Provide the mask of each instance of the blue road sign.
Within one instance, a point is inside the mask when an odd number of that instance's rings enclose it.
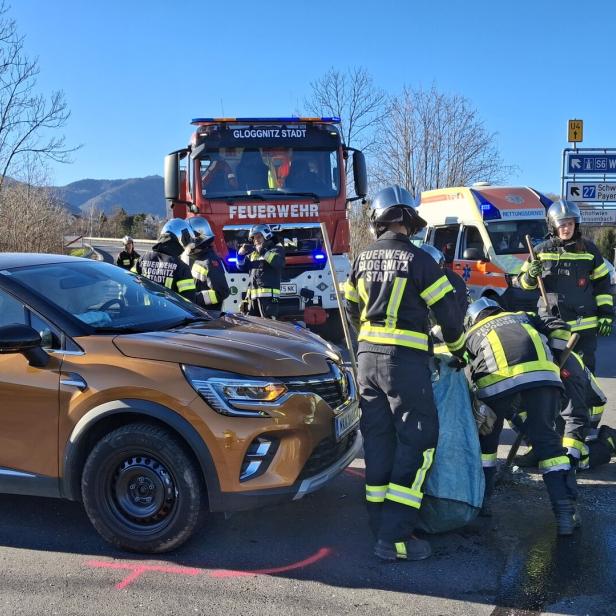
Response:
[[[575,174],[612,175],[616,175],[616,152],[600,153],[595,153],[591,154],[585,153],[567,152],[567,175]]]

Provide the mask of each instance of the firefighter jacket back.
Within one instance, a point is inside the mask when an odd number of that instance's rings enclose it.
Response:
[[[359,352],[368,351],[392,353],[398,348],[407,348],[428,352],[428,314],[430,308],[442,330],[443,337],[450,351],[459,353],[464,348],[463,317],[459,310],[451,284],[431,256],[411,243],[406,235],[389,232],[384,233],[369,247],[358,255],[353,264],[349,279],[345,282],[345,295],[347,311],[352,322],[358,330]]]
[[[268,298],[278,298],[280,294],[280,287],[282,274],[285,264],[285,256],[284,249],[280,244],[276,244],[271,240],[265,241],[260,249],[256,249],[247,255],[238,255],[237,267],[240,271],[249,273],[249,286],[247,294],[247,299]]]
[[[131,270],[140,257],[140,255],[136,251],[128,252],[124,250],[120,252],[115,264],[124,269]]]
[[[543,270],[542,275],[547,293],[556,295],[560,316],[570,325],[573,332],[595,328],[598,324],[598,317],[613,317],[613,297],[610,293],[609,272],[595,244],[588,240],[580,240],[584,247],[579,250],[577,240],[565,241],[555,238],[551,238],[538,245],[535,249],[536,257],[542,262]],[[527,290],[537,289],[537,280],[527,274],[530,258],[523,266],[519,278],[520,286]]]
[[[146,277],[152,281],[162,285],[171,290],[178,292],[187,299],[194,302],[196,298],[195,293],[195,284],[189,266],[180,259],[183,250],[178,241],[167,240],[154,245],[151,251],[145,253],[135,265],[133,271]]]
[[[193,250],[190,256],[192,264],[191,270],[192,276],[195,281],[197,296],[197,304],[206,308],[221,307],[224,300],[229,296],[230,292],[226,277],[224,265],[210,243],[205,246],[200,246]]]
[[[533,316],[523,312],[500,312],[479,321],[468,330],[466,336],[466,347],[470,357],[470,372],[475,392],[478,398],[496,398],[526,389],[544,386],[562,387],[559,368],[553,360],[548,339],[554,342],[554,348],[560,348],[564,340],[569,334],[566,324],[556,317],[543,317]]]

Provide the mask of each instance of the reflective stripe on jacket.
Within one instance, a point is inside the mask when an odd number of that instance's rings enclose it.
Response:
[[[211,246],[195,249],[190,255],[192,263],[191,273],[196,285],[197,297],[197,304],[206,307],[222,303],[230,294],[230,291],[226,277],[225,269],[222,261]]]
[[[558,334],[567,327],[561,320],[554,317],[541,318],[522,312],[500,312],[476,323],[466,334],[466,347],[470,356],[470,371],[474,389],[478,398],[496,397],[512,393],[520,390],[543,386],[554,386],[562,388],[559,368],[554,362],[546,339],[554,332]]]
[[[249,273],[249,289],[248,298],[278,297],[280,293],[280,287],[282,274],[285,264],[284,248],[278,244],[274,244],[271,240],[266,242],[260,250],[255,250],[248,255],[238,255],[237,267],[240,271]]]
[[[460,351],[464,345],[462,318],[451,285],[442,271],[429,255],[412,244],[406,235],[385,232],[370,247],[360,253],[354,261],[350,275],[344,286],[347,311],[349,317],[359,332],[360,351],[368,345],[403,347],[428,352],[428,310],[432,310],[442,330],[445,341],[452,352]]]
[[[542,262],[542,276],[548,294],[556,294],[560,316],[570,325],[572,331],[581,331],[596,328],[598,324],[598,317],[613,317],[613,297],[610,293],[609,271],[595,244],[584,238],[584,251],[578,251],[576,241],[563,242],[553,237],[535,247],[536,256]],[[530,263],[530,257],[523,265],[518,279],[522,288],[528,290],[537,289],[537,279],[532,277],[527,273]]]

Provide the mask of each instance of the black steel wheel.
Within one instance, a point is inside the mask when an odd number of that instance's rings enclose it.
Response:
[[[202,490],[199,472],[175,436],[163,428],[136,422],[114,430],[100,440],[89,455],[82,473],[82,494],[85,509],[93,525],[103,538],[122,549],[139,552],[165,552],[176,548],[189,538],[198,522],[202,499]]]

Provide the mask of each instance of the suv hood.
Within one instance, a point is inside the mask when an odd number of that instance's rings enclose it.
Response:
[[[233,316],[223,316],[208,322],[202,322],[168,330],[116,336],[113,343],[123,354],[129,357],[194,365],[251,376],[297,376],[329,373],[328,360],[341,361],[340,355],[331,345],[310,332],[291,325],[262,319]]]

